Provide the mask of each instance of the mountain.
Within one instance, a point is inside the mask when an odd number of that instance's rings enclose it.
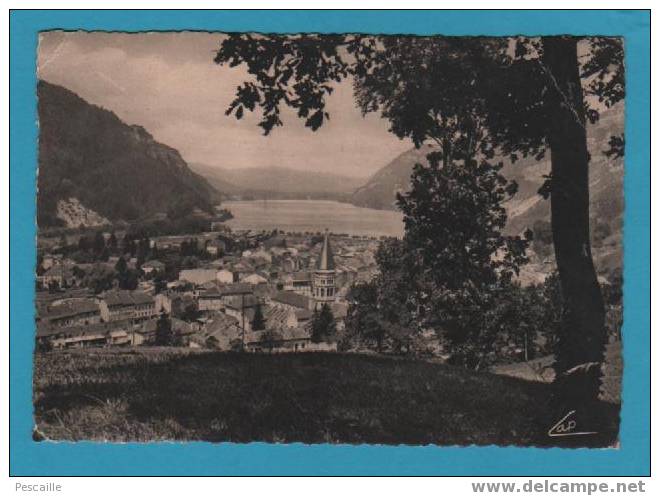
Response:
[[[37,214],[39,227],[91,225],[109,221],[131,221],[161,212],[175,211],[182,212],[189,211],[196,207],[210,212],[220,197],[219,192],[203,178],[190,169],[177,150],[157,142],[143,127],[123,123],[113,112],[88,103],[74,93],[63,87],[40,81],[38,85],[39,155]]]
[[[432,151],[433,147],[429,145],[425,145],[418,149],[413,148],[401,154],[384,167],[375,173],[366,183],[355,190],[349,202],[357,206],[385,210],[396,210],[396,193],[408,191],[411,174],[415,163],[427,163],[426,155]]]
[[[592,214],[601,217],[620,216],[623,209],[623,166],[621,159],[610,159],[603,154],[610,136],[621,132],[623,128],[623,107],[617,107],[602,113],[599,123],[588,127],[588,143],[592,158],[590,165],[590,190]],[[502,172],[508,179],[518,182],[518,192],[506,205],[509,217],[507,228],[510,232],[520,232],[540,219],[549,219],[549,202],[544,200],[537,192],[550,170],[549,158],[539,161],[526,157],[513,163],[506,161]],[[356,189],[350,198],[350,202],[357,206],[380,209],[396,209],[396,192],[408,191],[411,172],[416,163],[426,163],[426,155],[434,148],[428,144],[418,149],[414,148],[401,154],[376,173],[362,186]]]
[[[348,197],[354,189],[364,182],[363,179],[329,173],[306,171],[282,167],[255,167],[236,169],[218,167],[197,163],[190,163],[191,167],[206,178],[213,185],[224,193],[231,195],[284,198],[319,197]]]
[[[592,235],[596,264],[606,272],[622,266],[621,239],[623,208],[623,160],[607,158],[602,152],[607,149],[610,136],[623,132],[624,110],[622,104],[602,112],[599,122],[587,128],[588,144],[591,155],[590,170],[590,195]],[[545,200],[537,193],[550,169],[549,156],[540,162],[531,158],[521,159],[513,163],[506,161],[502,172],[508,178],[518,183],[518,193],[505,204],[508,215],[507,232],[517,234],[530,227],[533,231],[545,230],[548,237],[550,214],[550,202]],[[434,147],[425,145],[419,149],[414,148],[401,154],[376,173],[362,186],[356,189],[349,200],[353,205],[381,209],[396,209],[396,193],[408,190],[410,177],[415,163],[426,163],[426,156]],[[540,261],[551,252],[546,246],[545,250],[535,241]]]

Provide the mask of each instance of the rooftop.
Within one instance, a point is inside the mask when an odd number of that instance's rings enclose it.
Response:
[[[147,304],[153,302],[153,298],[149,294],[139,291],[115,290],[117,291],[106,292],[102,297],[102,298],[108,306],[127,306]]]
[[[272,301],[296,307],[303,309],[308,309],[310,305],[310,298],[306,296],[296,293],[292,291],[280,291],[272,297]]]
[[[99,312],[98,304],[93,299],[77,299],[75,300],[71,300],[61,304],[51,305],[42,317],[46,319],[59,319],[87,313]]]

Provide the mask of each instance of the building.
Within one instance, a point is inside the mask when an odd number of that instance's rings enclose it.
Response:
[[[254,273],[256,269],[254,265],[244,260],[241,260],[232,266],[232,270],[236,277],[240,282],[244,278]]]
[[[335,299],[337,290],[335,277],[336,273],[334,260],[329,238],[329,231],[326,229],[321,251],[316,263],[316,267],[314,271],[312,279],[313,289],[313,297],[317,307],[325,303],[332,303]]]
[[[224,306],[225,294],[217,287],[215,288],[210,288],[198,291],[197,298],[198,311],[220,311],[224,309],[225,305]]]
[[[168,292],[158,294],[154,297],[155,305],[155,311],[157,315],[162,311],[173,317],[181,316],[189,306],[196,304],[191,294],[184,294],[174,291],[166,291]]]
[[[150,260],[141,265],[141,269],[145,274],[160,273],[164,272],[165,268],[165,264],[157,260]]]
[[[175,318],[171,318],[170,321],[172,331],[178,339],[181,346],[189,346],[189,343],[194,340],[200,329],[200,324],[193,322],[188,322]],[[133,345],[149,344],[153,344],[156,338],[156,333],[159,319],[152,319],[143,323],[134,333]]]
[[[315,300],[310,297],[296,293],[292,291],[279,291],[270,297],[270,304],[276,306],[281,306],[287,308],[312,310],[315,306]]]
[[[50,305],[47,310],[39,315],[39,320],[47,323],[54,328],[58,328],[89,325],[101,322],[101,315],[99,305],[94,299],[88,298],[83,298],[79,299],[70,299],[58,304]]]
[[[99,302],[100,311],[103,322],[122,321],[137,321],[150,319],[157,315],[155,301],[150,295],[140,291],[134,291],[118,290],[105,293],[100,297]]]
[[[236,295],[230,297],[225,300],[225,313],[229,316],[234,318],[238,321],[241,328],[248,332],[252,330],[252,324],[257,306],[259,305],[259,301],[257,297],[253,295]]]
[[[287,291],[292,291],[302,295],[308,296],[312,296],[312,273],[305,271],[300,271],[287,274],[282,277],[283,282],[283,289]]]
[[[186,269],[180,271],[179,278],[180,281],[185,281],[197,286],[210,282],[215,281],[217,272],[215,269]]]
[[[243,278],[241,282],[247,284],[253,285],[266,284],[268,283],[268,279],[263,276],[256,273],[253,273]]]
[[[216,280],[221,283],[230,284],[236,282],[237,277],[235,277],[233,272],[227,269],[220,269],[216,274]]]
[[[217,256],[222,254],[226,252],[226,243],[221,240],[211,240],[207,242],[205,248],[206,252],[212,255]]]
[[[206,347],[226,351],[240,349],[242,345],[244,333],[237,319],[229,315],[222,313],[216,313],[210,321],[205,324],[201,330],[190,342],[196,343],[201,347]]]
[[[50,254],[45,254],[42,259],[41,267],[43,270],[47,270],[56,265],[62,262],[63,255],[59,254],[52,255]]]
[[[73,266],[65,263],[60,263],[60,264],[52,266],[41,275],[36,278],[38,283],[41,288],[48,289],[54,284],[57,288],[65,288],[75,286],[76,279],[73,270]]]
[[[337,342],[324,342],[314,343],[311,339],[311,326],[307,323],[306,325],[290,328],[284,328],[279,331],[260,331],[247,334],[246,339],[246,350],[251,352],[258,353],[262,352],[277,353],[313,352],[324,351],[337,351]]]
[[[242,283],[232,283],[234,284],[221,285],[219,288],[220,293],[222,294],[223,298],[227,299],[234,296],[247,295],[253,295],[254,289],[251,285]]]
[[[133,336],[136,328],[128,321],[115,321],[113,322],[103,322],[87,325],[62,328],[54,327],[45,322],[39,322],[37,326],[37,335],[36,340],[39,347],[49,346],[56,349],[69,348],[78,348],[112,346],[123,346],[135,344]]]
[[[292,272],[299,271],[303,266],[301,258],[297,257],[289,256],[285,256],[279,263],[281,267],[283,272]]]
[[[307,309],[293,309],[289,307],[277,306],[269,306],[265,313],[266,329],[273,330],[280,330],[284,328],[292,328],[304,325],[311,321],[313,315],[311,311]]]

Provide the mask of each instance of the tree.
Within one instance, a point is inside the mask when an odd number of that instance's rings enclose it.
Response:
[[[127,290],[136,290],[139,282],[139,275],[137,271],[130,269],[118,274],[117,276],[119,288]]]
[[[106,242],[103,234],[100,230],[95,233],[93,244],[93,251],[96,256],[99,256],[102,252],[106,246]]]
[[[562,314],[564,306],[561,284],[558,273],[555,271],[546,278],[540,289],[543,299],[543,304],[545,309],[544,318],[541,324],[542,333],[546,340],[545,352],[556,353],[559,345],[559,340],[562,324]]]
[[[534,222],[532,229],[533,233],[533,241],[532,245],[534,250],[540,257],[544,258],[552,254],[552,230],[550,222],[541,219]]]
[[[251,325],[253,331],[257,331],[264,330],[266,326],[265,320],[263,314],[262,309],[260,304],[257,304]]]
[[[90,284],[95,294],[99,294],[112,288],[113,281],[112,274],[101,274],[99,275],[95,275],[91,277]]]
[[[527,260],[525,252],[532,233],[526,233],[526,237],[503,235],[507,215],[502,203],[516,193],[517,185],[506,180],[500,173],[502,165],[476,160],[474,150],[479,144],[478,139],[471,140],[471,149],[465,149],[466,141],[447,139],[439,152],[429,154],[429,166],[418,164],[413,171],[410,192],[399,195],[398,204],[404,215],[406,249],[392,258],[395,264],[401,265],[400,260],[412,260],[402,269],[401,280],[405,283],[412,280],[426,283],[424,291],[416,292],[427,296],[415,300],[425,309],[423,321],[441,331],[458,363],[469,368],[481,368],[489,354],[493,353],[497,331],[492,319],[483,319],[490,312],[498,312],[499,295]],[[402,290],[395,290],[394,294],[401,294]]]
[[[78,241],[78,249],[81,251],[88,251],[90,247],[90,243],[88,238],[84,235],[81,235]]]
[[[624,98],[623,53],[622,39],[561,36],[537,38],[461,38],[343,35],[253,36],[249,34],[232,34],[222,41],[214,62],[234,67],[244,63],[253,79],[242,84],[226,113],[241,119],[245,111],[261,110],[260,126],[266,135],[281,124],[280,106],[292,107],[308,128],[317,131],[330,117],[325,109],[326,99],[333,91],[332,84],[352,76],[357,103],[364,113],[378,111],[390,121],[390,131],[400,137],[409,137],[417,146],[428,140],[443,146],[454,131],[469,121],[479,121],[487,131],[478,151],[489,158],[497,152],[515,161],[521,155],[542,158],[548,148],[551,156],[551,174],[540,192],[550,197],[554,246],[565,304],[560,342],[555,365],[558,376],[577,366],[602,362],[604,349],[604,307],[592,260],[589,233],[588,155],[585,122],[598,120],[598,104],[609,106]],[[570,401],[580,396],[585,404],[597,399],[599,378],[592,374],[586,379],[573,381],[583,389],[577,395],[569,391]],[[615,137],[610,153],[622,153],[623,137]],[[577,53],[578,43],[587,48],[587,56],[580,66]]]
[[[114,231],[110,233],[110,235],[107,242],[107,246],[113,253],[117,251],[118,245],[118,241]]]
[[[127,232],[122,239],[121,248],[121,253],[126,254],[132,253],[131,252],[133,242],[133,238],[131,234]]]
[[[407,240],[401,240],[391,238],[381,241],[375,255],[375,259],[379,269],[375,282],[377,289],[377,306],[379,318],[379,326],[388,342],[392,345],[393,351],[398,353],[411,351],[411,345],[414,337],[420,332],[424,314],[423,307],[424,276],[419,263],[418,254]]]
[[[115,265],[115,270],[118,274],[122,275],[126,272],[127,268],[127,264],[126,261],[123,256],[121,257],[119,257],[119,258]]]
[[[188,322],[193,322],[199,318],[200,313],[195,303],[189,303],[184,309],[181,315],[181,319]]]
[[[353,285],[350,290],[347,297],[349,304],[346,320],[347,334],[342,344],[342,348],[350,348],[352,345],[351,341],[364,342],[375,342],[377,352],[382,352],[385,335],[385,331],[381,323],[379,306],[378,305],[378,286],[374,281],[357,283]]]
[[[140,239],[137,246],[137,267],[139,268],[146,260],[150,253],[151,248],[150,247],[150,241],[148,237],[143,237],[145,238]]]
[[[172,324],[170,319],[168,315],[162,310],[160,316],[156,324],[155,339],[155,344],[159,346],[173,346],[175,341],[175,337],[172,328]]]
[[[105,262],[107,262],[108,261],[110,256],[110,252],[107,246],[105,247],[104,247],[100,254],[98,256],[98,260]]]
[[[159,273],[157,273],[154,278],[153,280],[154,284],[154,294],[158,294],[164,292],[167,288],[167,282],[163,275]]]
[[[330,339],[336,335],[336,323],[330,306],[325,302],[322,306],[320,311],[315,310],[312,319],[312,329],[311,338],[312,342],[317,343]]]

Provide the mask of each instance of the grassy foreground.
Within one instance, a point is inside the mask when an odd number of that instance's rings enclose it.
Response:
[[[34,439],[135,441],[180,440],[398,444],[472,444],[527,445],[548,443],[546,432],[555,419],[548,418],[546,405],[550,395],[550,386],[486,373],[471,372],[439,364],[374,356],[339,354],[298,354],[260,355],[154,349],[90,350],[36,354],[35,359],[34,392],[36,430]],[[608,446],[615,438],[616,420],[610,432],[605,432],[591,443]]]

